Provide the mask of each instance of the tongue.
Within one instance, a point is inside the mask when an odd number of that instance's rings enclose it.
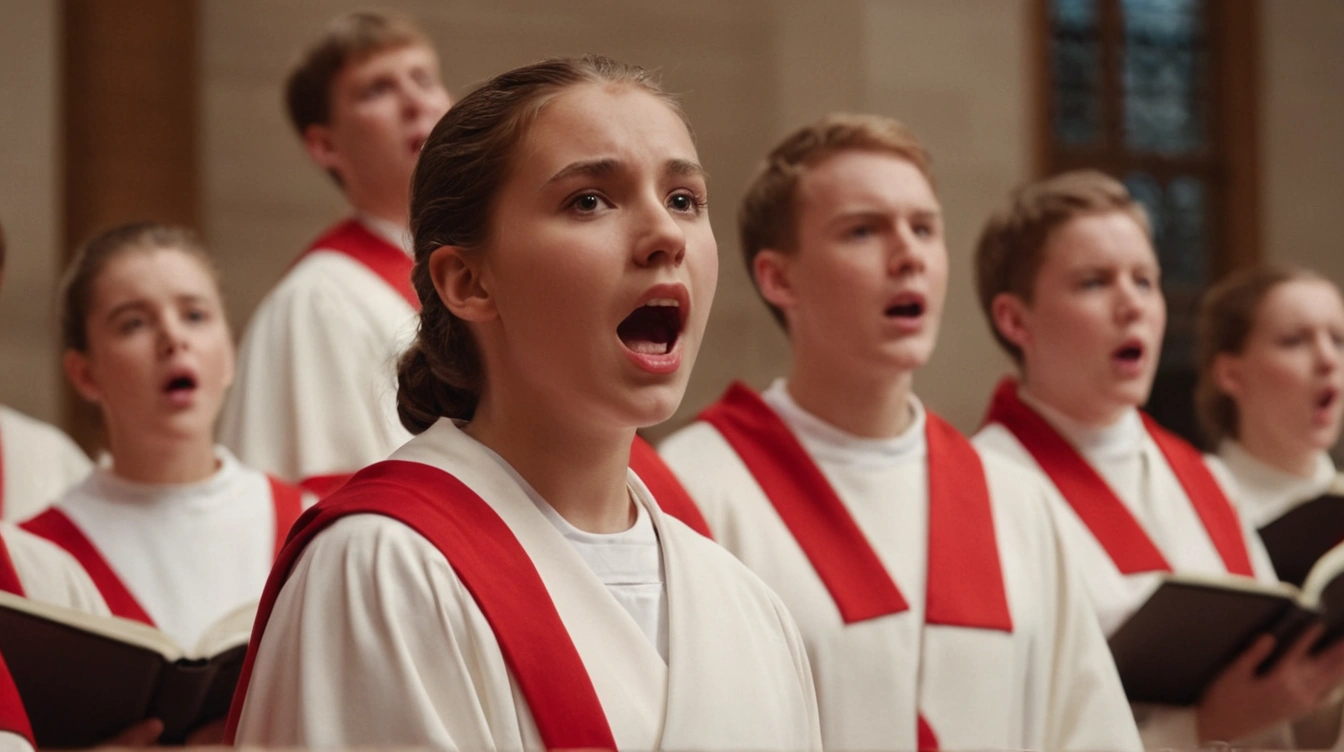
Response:
[[[618,326],[617,334],[627,348],[634,352],[642,354],[667,354],[676,338],[676,328],[669,319],[678,313],[673,309],[645,306],[634,311]]]

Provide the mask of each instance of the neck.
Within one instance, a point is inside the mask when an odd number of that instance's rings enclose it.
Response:
[[[1075,399],[1054,390],[1042,389],[1040,384],[1024,378],[1019,387],[1020,393],[1052,409],[1085,428],[1094,429],[1106,428],[1116,424],[1134,406],[1106,404],[1083,397]]]
[[[1291,475],[1306,478],[1312,477],[1316,473],[1318,451],[1314,447],[1290,445],[1272,439],[1270,432],[1243,430],[1238,440],[1244,450],[1251,456],[1269,466]]]
[[[634,428],[612,431],[586,430],[581,424],[557,414],[545,400],[534,401],[508,398],[498,393],[493,396],[486,390],[473,419],[463,430],[503,457],[561,517],[578,529],[594,533],[614,533],[628,530],[637,518],[626,484],[630,445],[634,436]]]
[[[912,373],[904,372],[893,379],[889,373],[873,374],[860,372],[856,369],[840,369],[821,363],[819,359],[795,359],[789,375],[788,391],[793,400],[807,412],[848,433],[862,438],[891,438],[903,434],[914,421],[910,403],[913,378]]]
[[[371,197],[359,197],[347,194],[347,197],[352,207],[357,211],[392,223],[400,227],[405,228],[409,226],[409,206],[406,200],[401,201],[375,200]]]
[[[112,472],[117,476],[130,481],[149,484],[188,484],[206,480],[217,471],[219,463],[215,455],[213,442],[210,436],[186,441],[179,439],[156,441],[129,441],[109,428],[109,448],[113,461]]]

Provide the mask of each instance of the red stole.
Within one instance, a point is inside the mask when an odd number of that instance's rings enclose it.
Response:
[[[718,430],[744,463],[812,564],[847,624],[906,611],[909,604],[841,500],[792,431],[756,393],[737,382],[699,417]],[[1012,632],[1012,622],[1004,586],[987,483],[979,456],[971,444],[940,417],[928,411],[926,420],[929,484],[929,542],[925,624]],[[918,744],[921,750],[937,749],[937,735],[920,715]]]
[[[1119,569],[1125,575],[1155,571],[1170,572],[1172,567],[1111,487],[1075,448],[1036,412],[1019,399],[1015,381],[1004,378],[995,391],[985,423],[1001,423],[1026,448]],[[1141,413],[1144,426],[1165,458],[1205,528],[1229,573],[1253,577],[1254,573],[1237,513],[1208,469],[1198,451],[1156,423],[1150,416]]]
[[[9,671],[2,657],[0,657],[0,732],[10,732],[25,738],[30,746],[36,747],[30,724],[23,706],[21,698],[14,684]]]
[[[348,256],[377,276],[402,297],[413,310],[420,311],[420,302],[411,282],[413,260],[401,249],[372,232],[356,219],[349,219],[327,230],[300,256],[300,260],[310,254],[319,251],[334,251]]]
[[[698,533],[712,540],[713,536],[707,522],[696,504],[671,470],[647,441],[636,435],[631,447],[629,466],[647,487],[663,512],[679,520]]]
[[[257,651],[277,596],[307,544],[325,528],[346,515],[371,513],[388,516],[416,530],[443,554],[489,622],[509,668],[522,690],[543,742],[547,749],[576,748],[615,749],[615,742],[598,697],[582,661],[531,559],[503,520],[482,498],[454,476],[428,465],[388,459],[358,472],[341,490],[309,510],[296,523],[265,588],[242,673],[227,723],[226,744],[234,741]]]
[[[21,525],[27,531],[51,541],[71,554],[79,563],[96,586],[113,615],[138,621],[153,626],[154,622],[99,550],[77,525],[57,507],[51,507]],[[275,551],[278,556],[289,530],[302,512],[301,490],[268,476],[272,499],[275,527]]]
[[[25,593],[15,567],[9,554],[4,538],[0,534],[0,591],[9,593],[24,597]]]

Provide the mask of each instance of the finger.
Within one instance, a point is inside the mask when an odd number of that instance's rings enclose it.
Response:
[[[196,729],[186,737],[186,746],[218,746],[223,744],[226,720],[222,718],[206,724]]]
[[[1280,665],[1287,665],[1300,662],[1313,660],[1308,654],[1311,649],[1319,640],[1324,633],[1325,628],[1323,622],[1316,621],[1297,637],[1288,649],[1280,662]]]
[[[148,746],[156,742],[163,732],[164,728],[163,722],[158,719],[147,719],[129,727],[113,738],[107,741],[106,746],[127,746],[131,747]]]
[[[1251,676],[1263,661],[1271,655],[1276,643],[1275,637],[1267,633],[1259,636],[1252,643],[1227,669],[1227,673],[1238,673]]]

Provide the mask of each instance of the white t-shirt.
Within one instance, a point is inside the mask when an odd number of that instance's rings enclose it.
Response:
[[[226,448],[216,446],[219,469],[205,481],[179,485],[160,485],[137,483],[118,477],[110,467],[101,467],[63,497],[57,506],[90,540],[159,629],[185,648],[191,648],[209,626],[239,607],[259,599],[275,554],[275,511],[268,477],[240,463]]]

